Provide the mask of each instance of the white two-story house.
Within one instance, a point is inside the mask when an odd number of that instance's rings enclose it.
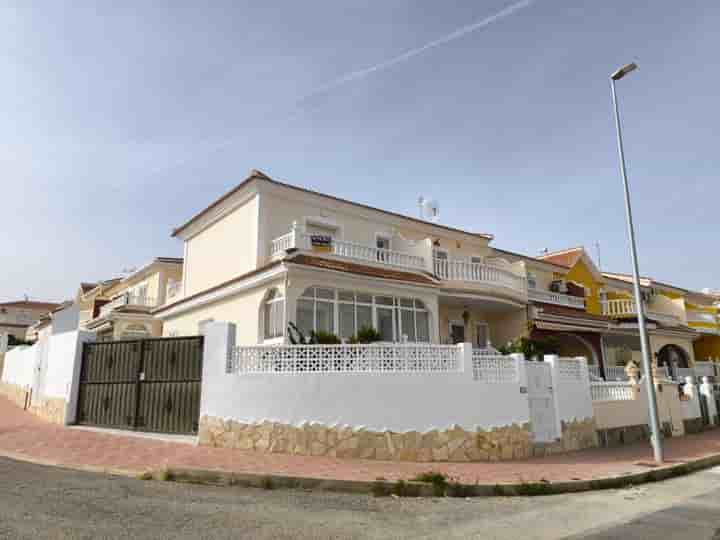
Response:
[[[492,235],[465,231],[330,196],[273,180],[259,171],[252,171],[246,180],[176,229],[173,235],[184,242],[184,272],[176,296],[152,313],[162,321],[165,336],[198,334],[207,321],[231,321],[237,324],[237,344],[283,343],[288,341],[288,323],[295,323],[306,335],[310,330],[330,332],[347,341],[365,327],[374,327],[385,341],[448,343],[469,341],[482,349],[490,343],[501,344],[526,332],[528,298],[525,261],[509,262],[490,246]]]

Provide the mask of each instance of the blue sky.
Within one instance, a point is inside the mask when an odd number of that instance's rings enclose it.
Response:
[[[607,74],[623,63],[635,60],[641,68],[619,84],[642,273],[689,288],[720,287],[718,242],[720,154],[717,150],[720,4],[716,2],[537,0],[492,24],[382,69],[336,85],[345,75],[382,63],[503,10],[514,2],[403,0],[379,2],[327,1],[297,2],[69,2],[5,2],[0,9],[0,104],[0,199],[2,203],[0,299],[72,297],[79,282],[107,278],[158,255],[181,255],[181,243],[170,238],[170,230],[243,179],[250,168],[260,168],[277,179],[414,216],[420,193],[438,199],[444,224],[495,234],[495,246],[530,254],[584,244],[601,243],[603,269],[630,270]]]

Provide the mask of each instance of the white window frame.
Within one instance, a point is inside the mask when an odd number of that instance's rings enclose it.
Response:
[[[433,247],[433,259],[437,258],[435,254],[442,253],[445,255],[445,259],[441,259],[444,260],[450,260],[449,254],[449,250],[444,248],[437,247]]]
[[[392,250],[392,235],[384,232],[376,232],[375,235],[375,247],[379,249],[383,249]],[[379,248],[378,243],[379,238],[380,239],[388,241],[387,242],[388,247],[386,248]]]
[[[279,288],[273,288],[267,291],[263,304],[262,319],[262,332],[261,336],[264,343],[273,343],[283,341],[285,336],[286,318],[286,311],[284,302],[286,301],[285,295],[283,293]],[[270,316],[269,309],[272,304],[280,303],[284,303],[281,312],[280,335],[267,336],[268,331],[267,324],[270,320]],[[277,295],[268,300],[267,297],[273,291],[277,291]]]
[[[528,288],[531,289],[537,289],[537,276],[536,274],[532,272],[528,272],[527,275],[527,280]]]
[[[317,332],[317,301],[333,303],[333,333],[340,337],[340,304],[350,304],[354,306],[366,306],[371,308],[372,327],[378,331],[378,309],[390,309],[392,314],[392,342],[400,342],[402,335],[398,317],[402,315],[400,311],[413,312],[413,322],[415,333],[415,343],[432,343],[431,313],[426,301],[419,298],[407,296],[396,296],[392,294],[380,294],[345,288],[337,288],[313,285],[305,288],[298,297],[298,300],[313,300],[313,329]],[[428,341],[417,341],[417,312],[423,312],[427,313],[428,326],[427,331]],[[333,299],[318,298],[315,289],[334,290]],[[338,299],[341,291],[355,294],[353,301]],[[371,303],[357,301],[357,294],[363,294],[371,296]],[[375,300],[379,297],[387,297],[393,300],[393,304],[380,304]],[[354,326],[356,335],[359,329],[358,325],[357,308],[354,308]],[[401,299],[410,300],[414,303],[412,307],[401,306]],[[304,296],[304,292],[309,289],[313,289],[313,297]],[[424,307],[420,308],[416,307],[416,302],[421,302]],[[297,322],[297,304],[295,310],[295,319]]]

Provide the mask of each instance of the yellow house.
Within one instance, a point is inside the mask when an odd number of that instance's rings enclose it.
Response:
[[[716,295],[708,292],[695,292],[689,293],[685,301],[687,324],[692,328],[701,336],[694,342],[695,354],[697,359],[720,362],[720,298]]]
[[[97,333],[99,340],[111,340],[147,337],[158,337],[162,335],[162,322],[151,314],[152,310],[165,303],[177,291],[177,286],[182,280],[183,259],[178,258],[158,257],[126,277],[114,279],[97,284],[82,284],[77,299],[80,306],[80,327]]]

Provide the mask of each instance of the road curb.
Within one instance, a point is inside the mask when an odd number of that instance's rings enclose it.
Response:
[[[1,451],[0,456],[40,465],[80,471],[160,481],[169,481],[216,486],[237,486],[267,489],[299,489],[360,494],[395,495],[411,497],[430,497],[442,495],[465,497],[514,496],[541,496],[620,488],[665,480],[720,465],[720,453],[690,461],[654,468],[645,471],[590,480],[580,480],[553,482],[525,482],[486,484],[469,484],[449,483],[440,493],[434,484],[409,480],[389,481],[381,478],[374,481],[332,479],[260,473],[243,473],[169,466],[165,468],[146,471],[88,465],[72,465],[49,459],[36,458],[19,453]]]
[[[406,480],[394,482],[381,479],[374,481],[345,480],[265,474],[241,473],[185,468],[170,467],[165,472],[168,480],[209,485],[254,487],[267,489],[282,488],[294,488],[362,494],[389,495],[394,494],[413,497],[426,497],[439,496],[433,484]],[[527,482],[488,484],[449,484],[444,493],[451,496],[470,497],[511,496],[535,496],[585,492],[597,490],[613,489],[665,480],[715,466],[720,465],[720,453],[691,461],[654,468],[646,471],[590,480],[551,482]],[[153,477],[159,475],[157,471],[152,473]]]

